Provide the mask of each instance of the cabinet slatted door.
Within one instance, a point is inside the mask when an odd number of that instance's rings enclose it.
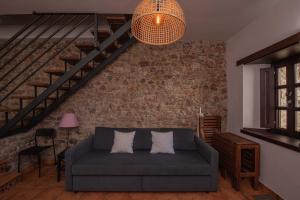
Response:
[[[205,116],[199,118],[198,132],[200,137],[204,139],[208,144],[212,144],[213,142],[213,135],[221,132],[221,117],[219,116]]]

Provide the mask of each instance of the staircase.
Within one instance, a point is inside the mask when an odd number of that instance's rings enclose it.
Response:
[[[0,138],[10,136],[22,132],[26,132],[37,124],[51,112],[88,82],[92,78],[103,70],[128,48],[132,45],[135,41],[130,32],[130,15],[109,15],[60,13],[35,13],[36,18],[33,21],[26,25],[0,48],[0,91]],[[91,34],[91,39],[81,40],[82,34]],[[47,42],[55,38],[55,43],[47,46]],[[106,28],[99,26],[100,22],[105,22]],[[37,56],[29,62],[28,58],[33,55]],[[55,60],[59,60],[59,64],[51,65]],[[42,43],[33,44],[42,38]],[[16,59],[20,54],[24,54],[22,58]],[[29,43],[21,45],[27,39]],[[68,49],[73,45],[73,50]],[[37,80],[36,77],[44,77]]]

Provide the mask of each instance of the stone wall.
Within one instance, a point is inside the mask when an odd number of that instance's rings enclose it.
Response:
[[[131,47],[103,72],[93,79],[45,119],[36,127],[53,127],[57,129],[57,147],[60,151],[64,146],[65,131],[58,128],[59,121],[63,113],[71,111],[77,115],[80,124],[79,128],[71,131],[72,144],[76,143],[94,132],[95,126],[128,127],[187,127],[195,129],[197,125],[197,115],[201,106],[206,115],[222,115],[222,128],[226,130],[227,104],[227,98],[225,62],[225,46],[224,42],[202,41],[194,41],[192,42],[179,42],[175,44],[163,47],[148,46],[138,43]],[[0,140],[0,159],[8,158],[16,162],[16,152],[23,147],[32,135],[34,130],[27,133]],[[16,166],[13,161],[12,167]]]

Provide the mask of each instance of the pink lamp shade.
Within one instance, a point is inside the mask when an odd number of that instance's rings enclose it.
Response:
[[[68,113],[64,114],[60,122],[59,127],[62,128],[74,128],[79,126],[78,120],[77,119],[74,113]]]

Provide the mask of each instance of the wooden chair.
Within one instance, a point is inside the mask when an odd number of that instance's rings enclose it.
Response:
[[[53,148],[53,152],[55,161],[56,164],[56,156],[55,149],[54,140],[56,133],[55,129],[49,128],[40,128],[42,129],[37,129],[36,132],[34,139],[35,141],[35,145],[30,147],[23,150],[18,153],[18,172],[20,172],[21,161],[21,157],[25,155],[28,156],[37,156],[38,161],[39,173],[39,178],[41,174],[41,154],[46,150],[52,147]],[[52,142],[52,145],[42,146],[41,147],[38,143],[38,137],[51,138]]]
[[[203,138],[206,143],[211,144],[213,143],[213,135],[221,132],[221,117],[219,116],[206,116],[202,117],[199,117],[198,120],[198,128],[197,126],[199,137]]]

